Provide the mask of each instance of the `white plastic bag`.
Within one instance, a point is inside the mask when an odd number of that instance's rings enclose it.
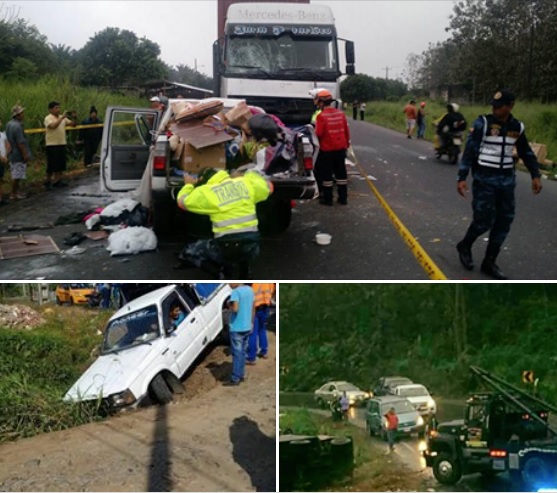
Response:
[[[108,238],[108,243],[107,250],[111,252],[111,256],[118,255],[136,254],[145,251],[155,250],[157,247],[157,239],[155,234],[152,230],[145,227],[129,227],[112,233]]]

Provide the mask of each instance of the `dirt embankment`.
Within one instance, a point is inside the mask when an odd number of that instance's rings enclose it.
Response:
[[[276,366],[274,334],[270,333],[270,357],[248,368],[247,382],[238,387],[222,387],[219,381],[229,375],[231,364],[224,348],[216,347],[186,380],[186,394],[176,402],[166,407],[152,407],[115,416],[106,421],[10,443],[0,446],[0,491],[276,491]]]

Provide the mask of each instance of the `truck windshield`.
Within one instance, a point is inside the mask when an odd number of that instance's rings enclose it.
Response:
[[[422,386],[417,386],[416,387],[400,388],[398,393],[402,396],[407,397],[414,397],[427,396],[428,394],[427,390]]]
[[[160,336],[160,329],[157,306],[153,305],[125,315],[110,322],[105,332],[103,341],[102,354],[121,351],[142,344],[149,343]]]
[[[228,37],[226,54],[227,62],[227,74],[274,75],[283,75],[291,71],[299,75],[307,70],[309,75],[321,72],[338,72],[338,65],[334,38],[314,38],[294,37],[289,33],[276,38],[246,37]]]

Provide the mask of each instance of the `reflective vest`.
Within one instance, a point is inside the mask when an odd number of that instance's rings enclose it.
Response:
[[[484,131],[479,150],[478,161],[478,165],[484,167],[502,169],[514,169],[513,149],[518,139],[524,131],[524,127],[523,123],[513,119],[506,125],[502,125],[489,115],[489,119],[484,114],[483,118]]]
[[[255,308],[263,305],[270,306],[272,301],[273,295],[275,291],[275,285],[272,283],[253,283],[252,285],[255,295]]]
[[[212,223],[212,228],[215,239],[230,234],[258,232],[258,222],[256,212],[256,203],[266,200],[272,192],[272,184],[256,172],[247,172],[243,177],[231,178],[227,171],[218,171],[205,185],[197,187],[191,184],[187,184],[178,192],[177,201],[179,207],[192,213],[209,215]]]

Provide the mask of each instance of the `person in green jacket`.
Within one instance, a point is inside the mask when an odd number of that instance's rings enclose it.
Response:
[[[243,176],[231,177],[226,170],[205,169],[195,178],[187,174],[184,179],[186,183],[177,195],[177,205],[184,210],[197,214],[208,215],[212,223],[213,239],[200,240],[185,246],[179,256],[183,266],[196,266],[222,279],[247,279],[251,278],[250,261],[259,254],[260,248],[256,204],[267,199],[273,191],[272,183],[255,171],[248,171]]]

